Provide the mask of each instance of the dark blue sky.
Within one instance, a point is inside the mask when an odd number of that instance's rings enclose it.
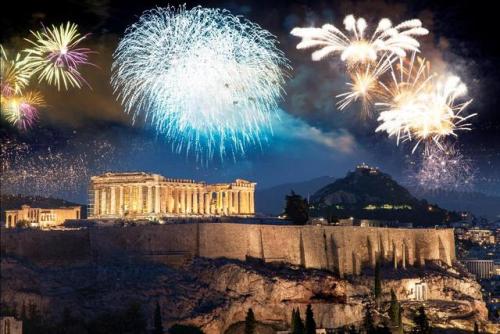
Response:
[[[383,135],[374,133],[375,123],[358,118],[357,106],[341,113],[335,109],[335,96],[343,90],[346,79],[341,68],[333,61],[311,62],[309,52],[295,50],[297,40],[288,33],[296,25],[318,25],[328,22],[340,24],[344,16],[351,13],[376,20],[389,16],[394,22],[418,16],[433,33],[422,39],[422,52],[433,62],[462,77],[468,86],[473,102],[469,112],[478,112],[473,131],[460,136],[458,144],[464,154],[471,158],[478,170],[475,190],[500,194],[500,118],[497,108],[499,100],[499,49],[490,32],[494,11],[486,10],[490,2],[450,1],[407,2],[393,1],[270,1],[264,2],[236,1],[209,1],[187,2],[187,8],[197,5],[224,8],[250,19],[276,35],[293,68],[288,81],[279,121],[274,126],[275,134],[265,146],[251,150],[237,161],[211,162],[208,166],[196,162],[193,158],[171,153],[169,142],[157,137],[140,122],[133,126],[113,96],[109,82],[112,53],[125,28],[136,20],[145,9],[175,3],[162,1],[50,1],[25,1],[16,3],[8,16],[2,15],[2,42],[9,48],[23,47],[22,39],[29,31],[40,27],[40,23],[57,24],[71,19],[92,34],[86,45],[99,52],[90,59],[99,67],[85,69],[84,74],[93,88],[61,92],[49,87],[41,87],[50,105],[42,113],[39,125],[29,133],[19,133],[2,122],[2,141],[13,140],[27,143],[29,152],[17,160],[17,169],[27,175],[7,184],[4,179],[2,191],[38,192],[83,201],[89,175],[109,170],[141,170],[157,172],[170,177],[191,178],[209,181],[225,181],[240,177],[255,181],[262,187],[293,181],[300,181],[324,175],[342,176],[360,162],[376,165],[404,182],[409,146],[397,146]],[[47,180],[61,180],[72,178],[71,182],[60,181],[60,185],[38,184],[35,191],[32,182],[37,182],[31,174],[39,176],[45,172],[52,177]],[[10,149],[4,144],[3,154]]]

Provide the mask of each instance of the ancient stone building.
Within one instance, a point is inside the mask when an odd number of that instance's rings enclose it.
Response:
[[[248,216],[254,214],[254,197],[255,183],[240,179],[230,183],[208,184],[185,179],[170,179],[157,174],[152,174],[141,172],[133,172],[131,173],[106,173],[102,175],[92,177],[89,192],[89,218],[117,218],[152,219],[170,216]]]
[[[20,222],[25,222],[32,227],[47,228],[58,226],[63,224],[66,219],[81,219],[81,207],[79,206],[64,207],[58,208],[33,208],[28,205],[22,205],[20,209],[14,210],[6,210],[6,228],[14,228]]]

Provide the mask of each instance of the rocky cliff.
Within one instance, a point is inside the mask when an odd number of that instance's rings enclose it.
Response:
[[[323,271],[265,265],[258,262],[244,262],[221,259],[215,260],[197,259],[181,268],[172,268],[160,264],[141,261],[113,262],[88,265],[38,267],[19,259],[3,256],[1,265],[2,289],[1,300],[2,304],[20,308],[22,304],[36,303],[45,315],[55,318],[60,317],[65,308],[70,309],[74,315],[89,319],[107,311],[113,311],[132,302],[140,303],[151,322],[156,301],[160,303],[165,327],[175,323],[189,323],[201,326],[206,333],[224,333],[229,329],[234,332],[234,325],[242,321],[248,308],[252,307],[258,320],[269,334],[278,329],[287,328],[292,308],[299,307],[303,314],[308,303],[312,304],[318,326],[330,328],[359,323],[362,319],[366,303],[370,301],[371,287],[373,279],[368,272],[356,278],[342,279]],[[416,282],[425,283],[429,288],[427,305],[433,324],[438,327],[471,329],[475,321],[487,330],[485,305],[482,301],[478,284],[467,278],[458,278],[453,275],[429,269],[424,270],[412,269],[396,272],[386,267],[383,274],[385,278],[383,282],[386,295],[393,288],[401,300],[405,298]],[[404,301],[405,323],[410,327],[413,310],[422,303],[415,301]],[[378,317],[384,318],[383,310]]]

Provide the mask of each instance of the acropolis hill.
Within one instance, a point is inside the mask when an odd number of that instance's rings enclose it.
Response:
[[[424,302],[434,325],[450,328],[472,329],[475,322],[488,331],[487,311],[478,284],[460,271],[456,264],[454,234],[452,229],[424,228],[384,228],[349,226],[271,224],[253,216],[255,183],[239,179],[231,183],[208,184],[189,180],[168,179],[156,174],[138,173],[107,173],[92,178],[90,188],[90,221],[101,222],[94,227],[62,230],[4,229],[1,236],[3,304],[19,309],[25,303],[36,303],[43,312],[57,319],[63,312],[61,305],[71,308],[74,313],[85,318],[96,317],[95,311],[110,308],[115,310],[126,303],[139,301],[150,315],[158,300],[162,308],[165,327],[181,322],[198,325],[207,333],[233,333],[230,328],[245,319],[246,312],[251,306],[260,322],[277,330],[289,329],[291,309],[298,307],[303,313],[307,304],[312,304],[317,323],[324,329],[361,323],[365,309],[372,299],[374,269],[377,261],[383,267],[383,302],[388,302],[392,289],[404,307],[406,319],[412,319],[416,308]],[[129,221],[123,226],[114,223]]]

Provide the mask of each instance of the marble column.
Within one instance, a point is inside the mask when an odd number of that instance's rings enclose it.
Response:
[[[178,189],[174,187],[173,189],[172,187],[172,194],[173,202],[172,212],[174,213],[178,213],[179,203],[179,198]]]
[[[186,192],[184,188],[183,187],[180,191],[180,213],[184,214],[186,211]]]
[[[195,188],[193,191],[193,198],[192,209],[192,213],[197,214],[199,214],[198,201],[198,189]]]
[[[172,189],[170,185],[167,185],[166,188],[166,209],[167,213],[172,213],[173,211],[173,204]]]
[[[187,190],[186,188],[186,212],[187,214],[191,214],[192,212],[192,199],[193,195],[192,193],[192,189],[188,188]]]
[[[143,187],[141,186],[139,186],[137,187],[138,191],[138,196],[137,211],[138,213],[142,213],[143,211]]]
[[[94,203],[93,214],[94,216],[98,216],[100,213],[100,191],[97,189],[95,189],[94,192]]]
[[[147,201],[146,205],[147,209],[147,213],[149,214],[153,212],[153,191],[152,186],[147,186]]]
[[[249,212],[250,214],[254,214],[255,212],[254,195],[254,191],[250,191],[249,194],[249,204],[250,202],[249,208]]]
[[[110,209],[109,213],[114,215],[115,213],[116,215],[116,188],[112,186],[111,188],[110,186]]]
[[[233,194],[232,190],[230,190],[227,192],[228,198],[228,213],[229,215],[233,214]]]
[[[124,211],[124,188],[125,187],[121,186],[119,188],[119,204],[118,213],[119,215],[123,215]]]
[[[229,191],[224,191],[223,196],[223,211],[225,215],[228,215],[229,213],[229,200],[228,195],[229,197]]]
[[[199,189],[201,190],[198,193],[198,211],[200,214],[201,215],[205,213],[204,209],[205,205],[205,196],[203,192],[203,189]]]
[[[101,214],[105,214],[107,213],[106,208],[107,208],[106,205],[107,204],[106,201],[107,192],[105,188],[101,190]]]
[[[211,207],[210,205],[212,194],[211,192],[207,192],[205,195],[205,210],[206,214],[211,214]]]
[[[154,213],[159,213],[160,211],[160,187],[161,186],[157,185],[155,187],[154,185],[155,193],[154,209]]]

